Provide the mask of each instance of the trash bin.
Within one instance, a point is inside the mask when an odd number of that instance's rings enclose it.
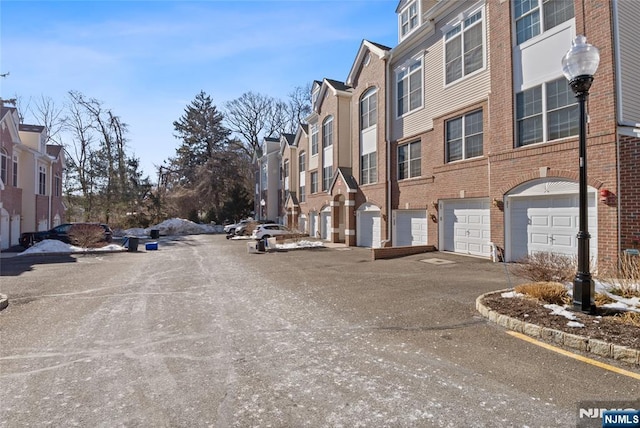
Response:
[[[160,233],[161,232],[157,229],[151,229],[150,231],[150,235],[151,239],[159,239]]]
[[[263,240],[258,240],[256,244],[257,251],[261,252],[265,252],[265,241]]]
[[[137,237],[131,236],[127,238],[128,240],[128,244],[127,249],[128,247],[128,252],[137,252],[138,248],[139,238]]]

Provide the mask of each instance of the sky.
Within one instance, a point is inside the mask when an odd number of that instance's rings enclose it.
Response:
[[[203,90],[223,112],[224,104],[250,91],[283,99],[295,88],[325,77],[342,81],[346,80],[363,38],[393,48],[397,43],[396,0],[300,0],[222,1],[17,1],[3,0],[0,4],[0,73],[10,75],[0,79],[0,97],[5,98],[19,97],[21,110],[34,106],[43,97],[52,100],[57,107],[63,107],[68,91],[79,91],[87,97],[99,100],[129,127],[128,142],[129,152],[140,159],[143,172],[155,181],[156,167],[174,155],[180,142],[174,136],[173,122],[179,119],[198,93]],[[38,124],[27,112],[25,123]]]

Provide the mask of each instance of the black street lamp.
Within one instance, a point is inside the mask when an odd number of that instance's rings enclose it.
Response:
[[[573,309],[588,313],[595,313],[595,306],[594,299],[595,295],[594,284],[590,271],[589,243],[590,237],[588,229],[587,180],[586,118],[585,105],[594,76],[599,64],[599,50],[586,42],[586,36],[579,35],[573,40],[571,48],[562,59],[562,70],[577,98],[579,103],[579,231],[577,235],[578,245],[578,266],[573,288]]]

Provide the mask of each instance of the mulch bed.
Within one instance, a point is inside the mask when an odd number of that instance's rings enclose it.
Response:
[[[596,315],[588,315],[581,312],[573,312],[577,322],[584,324],[584,327],[570,327],[566,324],[570,321],[562,315],[551,315],[551,310],[544,307],[542,303],[534,299],[523,297],[503,298],[499,292],[485,297],[482,302],[487,307],[497,312],[529,323],[599,340],[640,350],[640,327],[632,324],[621,322],[617,316],[621,312],[597,307]]]

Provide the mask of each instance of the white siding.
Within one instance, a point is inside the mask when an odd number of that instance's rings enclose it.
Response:
[[[617,12],[616,21],[618,25],[618,46],[619,66],[618,71],[621,79],[617,80],[619,86],[618,91],[620,98],[619,121],[625,123],[640,124],[640,80],[638,72],[640,68],[640,34],[637,21],[640,14],[640,2],[636,0],[616,0]]]
[[[461,7],[444,17],[436,26],[435,33],[428,38],[415,49],[408,52],[400,58],[394,59],[391,69],[392,73],[397,66],[420,51],[424,51],[423,64],[424,108],[400,118],[395,118],[396,106],[397,99],[395,74],[391,75],[391,93],[388,102],[392,103],[391,135],[393,140],[397,140],[422,133],[433,128],[433,119],[464,107],[481,101],[487,98],[490,91],[490,78],[489,67],[490,57],[487,31],[485,30],[484,48],[486,68],[476,74],[453,83],[445,88],[443,27],[461,13],[468,9],[474,3],[468,2],[460,2]],[[486,29],[489,23],[485,5],[483,18]]]

